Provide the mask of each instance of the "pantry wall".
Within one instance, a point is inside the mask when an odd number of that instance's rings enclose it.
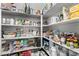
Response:
[[[1,16],[0,17],[1,22],[0,20],[0,55],[3,56],[79,56],[79,4],[75,3],[33,3],[35,4],[31,3],[2,3],[1,5],[0,12]]]

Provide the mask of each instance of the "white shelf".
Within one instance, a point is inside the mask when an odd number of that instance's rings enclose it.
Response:
[[[47,25],[43,25],[43,27],[47,27],[51,25],[49,24]]]
[[[69,47],[68,48],[65,44],[61,44],[57,42],[56,42],[51,39],[44,37],[45,38],[58,45],[70,50],[74,52],[79,53],[79,48],[73,48],[73,49]]]
[[[3,38],[0,40],[12,40],[15,39],[13,40],[18,39],[22,39],[33,38],[37,38],[41,36],[32,36],[30,37],[20,37],[8,38]]]
[[[37,49],[42,47],[27,47],[22,49],[11,51],[2,52],[2,54],[0,55],[10,54],[23,51],[31,49]]]
[[[42,26],[38,26],[28,25],[16,25],[4,24],[0,24],[3,26],[7,26],[11,27],[9,26],[14,27],[40,27]]]
[[[43,27],[45,27],[50,26],[63,24],[63,25],[66,24],[70,24],[79,23],[79,17],[76,18],[64,20],[59,22],[46,25],[43,25]]]
[[[64,6],[68,8],[70,8],[72,6],[78,4],[76,3],[68,3],[70,4],[66,3],[57,3],[47,11],[44,15],[44,17],[46,17],[57,16],[58,14],[58,13],[62,12],[62,7]]]
[[[14,11],[2,10],[2,14],[6,15],[10,15],[19,16],[25,16],[26,18],[26,16],[30,17],[34,17],[39,18],[41,16],[29,14],[16,12]]]

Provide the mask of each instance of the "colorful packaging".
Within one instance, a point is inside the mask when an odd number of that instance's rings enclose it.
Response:
[[[70,19],[79,17],[79,11],[77,11],[71,14],[70,15]]]
[[[70,13],[72,13],[78,11],[79,11],[79,4],[76,5],[71,7],[70,9]]]
[[[31,50],[28,50],[23,52],[22,51],[21,56],[31,56],[31,52],[32,54]]]
[[[79,17],[79,4],[76,5],[72,7],[71,7],[69,11],[70,11],[69,14],[70,14],[69,17],[70,19]]]

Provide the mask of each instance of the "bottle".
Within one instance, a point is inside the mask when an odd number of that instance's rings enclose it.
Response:
[[[4,31],[2,31],[2,38],[4,38],[3,35],[4,35]]]
[[[63,19],[63,14],[60,14],[59,17],[60,21],[64,20]]]
[[[10,24],[13,25],[14,25],[14,19],[12,17],[10,20]]]
[[[25,13],[27,13],[27,4],[25,2]]]
[[[30,6],[28,6],[28,14],[30,14]]]
[[[67,8],[65,7],[64,6],[62,12],[63,10],[63,19],[68,19],[68,14],[69,16]]]
[[[30,8],[30,14],[33,15],[33,10],[34,9]]]
[[[15,3],[11,3],[12,5],[12,10],[10,11],[16,11],[16,7]]]
[[[6,18],[3,18],[2,20],[2,24],[6,24],[6,20],[7,22]]]
[[[6,23],[9,24],[10,24],[10,19],[9,18],[5,19],[7,20]]]

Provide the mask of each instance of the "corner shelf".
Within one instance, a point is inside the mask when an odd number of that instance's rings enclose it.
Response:
[[[79,23],[79,17],[71,19],[69,19],[58,22],[46,25],[43,25],[43,27],[45,27],[57,25],[64,24],[62,25],[66,24],[70,24]]]
[[[44,38],[48,40],[49,40],[54,43],[67,49],[77,53],[79,54],[79,48],[75,48],[71,49],[71,48],[66,46],[65,44],[61,44],[56,42],[51,39],[44,37],[42,38]]]

